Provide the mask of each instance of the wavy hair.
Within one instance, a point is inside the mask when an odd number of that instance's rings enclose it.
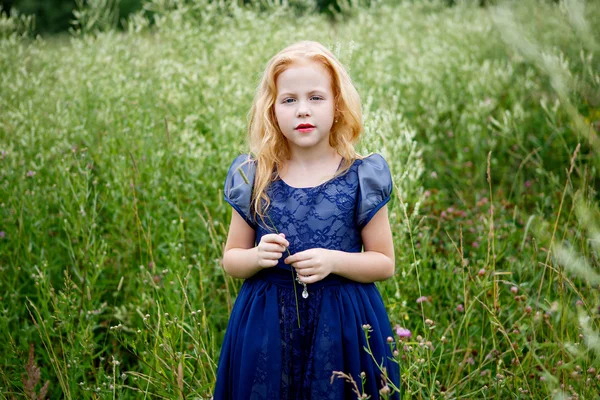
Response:
[[[330,132],[329,143],[344,159],[336,176],[345,173],[357,158],[363,158],[355,150],[354,145],[362,135],[362,114],[360,98],[346,69],[332,53],[320,43],[312,41],[300,41],[283,49],[268,61],[260,83],[256,90],[252,106],[248,115],[249,120],[248,135],[251,153],[256,161],[256,169],[252,199],[254,211],[263,219],[270,202],[266,190],[269,184],[277,178],[283,162],[289,158],[290,150],[287,140],[281,131],[275,117],[275,102],[277,94],[276,83],[279,75],[292,65],[309,61],[320,63],[330,74],[335,108],[333,125]]]

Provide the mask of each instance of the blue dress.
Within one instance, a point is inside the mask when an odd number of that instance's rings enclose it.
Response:
[[[303,285],[294,282],[293,268],[282,261],[288,256],[285,252],[276,267],[264,269],[244,282],[232,310],[219,360],[214,399],[273,399],[326,400],[357,399],[350,384],[339,378],[332,379],[332,371],[340,371],[350,375],[361,389],[361,372],[365,373],[364,393],[378,400],[382,382],[381,366],[385,367],[388,376],[399,388],[399,365],[391,360],[394,347],[385,340],[393,335],[382,299],[374,283],[360,283],[332,274],[321,281],[307,285],[308,297],[302,298]],[[271,203],[264,223],[252,214],[251,195],[256,163],[246,155],[237,156],[228,172],[224,189],[225,199],[256,232],[256,244],[264,234],[283,233],[290,244],[290,254],[313,248],[322,248],[352,252],[362,252],[361,230],[390,198],[392,183],[388,165],[379,154],[355,161],[348,171],[318,186],[309,188],[293,188],[280,179],[272,182],[267,190]],[[370,324],[369,343],[373,357],[365,351],[367,343],[363,327]],[[390,398],[398,399],[400,395],[396,394]]]

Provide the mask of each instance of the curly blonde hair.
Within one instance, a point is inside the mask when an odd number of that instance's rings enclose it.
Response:
[[[279,75],[292,65],[308,61],[316,62],[322,65],[330,74],[335,107],[334,122],[330,132],[329,143],[343,158],[342,165],[335,176],[345,173],[357,158],[363,158],[355,150],[354,146],[363,132],[361,103],[360,98],[347,71],[334,55],[320,43],[312,41],[300,41],[285,48],[271,58],[267,64],[260,83],[256,90],[252,106],[248,115],[249,121],[248,135],[251,153],[256,161],[256,169],[252,199],[254,210],[262,219],[271,202],[266,192],[269,184],[277,177],[283,161],[290,157],[290,148],[276,121],[275,114],[275,101],[277,93],[276,81]]]

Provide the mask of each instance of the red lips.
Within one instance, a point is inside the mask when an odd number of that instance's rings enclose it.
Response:
[[[298,125],[295,129],[299,129],[314,128],[314,126],[310,124],[302,124]]]

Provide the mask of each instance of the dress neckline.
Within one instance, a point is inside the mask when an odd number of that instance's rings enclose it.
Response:
[[[287,183],[286,183],[280,176],[278,180],[285,186],[290,189],[297,190],[311,190],[319,188],[328,184],[339,178],[339,177],[343,175],[337,175],[332,178],[315,186],[303,187],[298,187],[292,186]],[[337,173],[340,169],[343,163],[344,159],[343,156],[342,158],[335,173],[337,174]],[[352,165],[351,166],[355,165],[354,164],[358,159],[359,158],[355,159]]]

